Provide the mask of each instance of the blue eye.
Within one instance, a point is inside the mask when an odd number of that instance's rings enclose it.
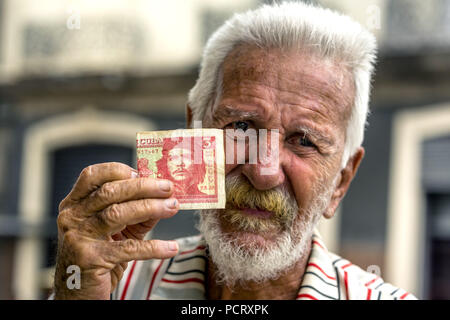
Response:
[[[249,127],[249,126],[248,122],[242,121],[236,121],[232,123],[234,129],[239,130],[239,129],[244,131],[245,132]]]

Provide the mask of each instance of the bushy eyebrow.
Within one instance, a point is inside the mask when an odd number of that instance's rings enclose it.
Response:
[[[327,135],[326,135],[320,131],[305,125],[298,125],[295,127],[297,131],[302,133],[306,136],[312,137],[315,141],[327,144],[328,146],[332,146],[335,144],[334,139],[333,139]]]
[[[256,111],[247,111],[241,110],[231,105],[219,105],[213,112],[214,119],[215,118],[239,118],[246,119],[262,117],[260,113]]]

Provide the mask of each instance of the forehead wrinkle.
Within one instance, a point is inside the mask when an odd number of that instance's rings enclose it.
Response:
[[[307,117],[309,113],[313,115],[309,116],[314,120],[318,120],[319,116],[322,120],[329,121],[329,114],[326,113],[322,110],[323,109],[313,105],[318,103],[317,102],[313,100],[307,100],[309,101],[303,103],[295,102],[289,103],[291,102],[283,102],[283,105],[291,107],[291,109],[294,114],[297,111],[302,111],[302,117]],[[328,110],[328,106],[324,106],[324,108]],[[293,111],[292,109],[293,107],[294,109]]]
[[[285,80],[292,83],[301,83],[301,88],[297,90],[290,90],[287,88],[283,88],[282,93],[291,94],[295,96],[300,97],[308,101],[305,105],[301,105],[319,113],[322,117],[327,118],[327,113],[322,111],[317,105],[321,106],[326,110],[336,110],[341,115],[343,113],[344,117],[340,117],[341,121],[348,112],[347,111],[351,101],[348,94],[343,94],[340,92],[345,92],[344,88],[337,83],[342,83],[343,76],[342,73],[339,82],[333,77],[329,77],[329,81],[324,81],[308,74],[302,73],[298,73],[297,75],[299,79],[292,80],[286,77]],[[289,105],[299,105],[299,102],[294,103],[288,102]],[[340,112],[341,110],[345,112]]]
[[[261,87],[271,89],[263,91],[264,96],[253,97],[261,101],[258,106],[268,107],[267,102],[274,106],[280,107],[286,104],[303,107],[315,112],[323,119],[334,122],[339,120],[339,125],[345,125],[350,117],[354,96],[354,86],[350,70],[339,61],[324,60],[307,53],[303,55],[298,52],[286,53],[275,50],[265,50],[243,45],[237,48],[226,57],[223,67],[224,75],[223,91],[236,89],[250,97],[249,91],[245,92],[246,83],[256,83]],[[297,63],[295,75],[283,71],[292,68],[291,63]],[[271,68],[271,65],[277,65],[281,68]],[[293,95],[294,99],[289,96]]]
[[[258,116],[261,118],[265,118],[264,116],[270,113],[267,103],[271,103],[273,107],[289,106],[301,110],[307,109],[313,113],[313,119],[318,121],[317,117],[320,116],[323,120],[330,121],[329,110],[332,110],[332,106],[328,103],[310,96],[310,94],[300,90],[290,90],[286,88],[280,89],[267,84],[258,84],[257,87],[269,88],[264,93],[267,97],[266,99],[261,97],[261,95],[257,95],[246,93],[245,96],[252,98],[258,101],[258,103],[256,103],[262,112],[252,116]],[[286,93],[291,94],[297,97],[302,97],[302,101],[286,101],[287,98],[280,98]],[[283,91],[280,93],[276,94],[275,91]],[[316,92],[320,94],[319,90]],[[314,86],[310,87],[314,89]]]
[[[294,80],[280,72],[274,72],[269,69],[262,72],[255,73],[255,69],[251,68],[250,72],[237,72],[233,69],[231,74],[238,77],[237,80],[229,75],[225,78],[232,81],[224,81],[224,93],[237,89],[242,94],[261,101],[263,106],[266,104],[267,100],[274,105],[277,104],[281,105],[285,104],[289,105],[305,107],[320,114],[322,118],[328,119],[329,115],[328,111],[336,111],[339,120],[344,121],[347,117],[348,112],[346,107],[350,105],[347,94],[342,94],[342,84],[344,77],[342,72],[338,80],[333,76],[327,77],[328,80],[324,80],[319,77],[303,72],[296,73]],[[270,90],[261,91],[262,95],[255,96],[246,91],[246,87],[247,83],[252,84],[256,82],[258,88],[266,88]],[[300,97],[308,102],[304,104],[300,101],[294,102],[282,100],[290,100],[291,94],[294,99]],[[296,84],[297,88],[300,82],[301,88],[292,89],[290,84]],[[259,80],[264,80],[265,82],[261,84]],[[250,79],[247,77],[252,76]]]

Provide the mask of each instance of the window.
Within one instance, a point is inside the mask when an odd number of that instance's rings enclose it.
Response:
[[[426,197],[427,203],[427,229],[425,261],[425,293],[427,299],[450,299],[450,288],[448,284],[450,283],[450,172],[448,168],[450,161],[450,137],[443,137],[429,140],[424,143],[423,156],[423,185],[427,193]]]

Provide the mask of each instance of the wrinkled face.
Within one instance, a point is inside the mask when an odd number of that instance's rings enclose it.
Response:
[[[190,150],[182,148],[174,148],[168,152],[168,159],[167,163],[168,169],[170,174],[174,180],[179,181],[189,178],[190,174],[190,169],[192,165],[192,161],[191,154]]]
[[[269,161],[243,164],[226,163],[227,187],[227,209],[215,211],[216,225],[222,236],[222,241],[227,241],[240,250],[248,249],[247,254],[260,250],[267,251],[280,249],[279,244],[289,236],[292,240],[292,246],[301,242],[321,214],[326,210],[340,170],[340,164],[345,142],[346,127],[353,96],[353,87],[344,68],[335,63],[318,59],[308,54],[284,53],[278,50],[267,50],[241,45],[234,49],[225,59],[223,67],[223,91],[217,103],[206,111],[202,126],[226,129],[256,129],[276,129],[278,134],[268,133],[267,146]],[[271,139],[278,139],[278,152],[271,152]],[[269,174],[263,170],[269,166],[275,168]],[[203,220],[212,220],[202,213]]]

